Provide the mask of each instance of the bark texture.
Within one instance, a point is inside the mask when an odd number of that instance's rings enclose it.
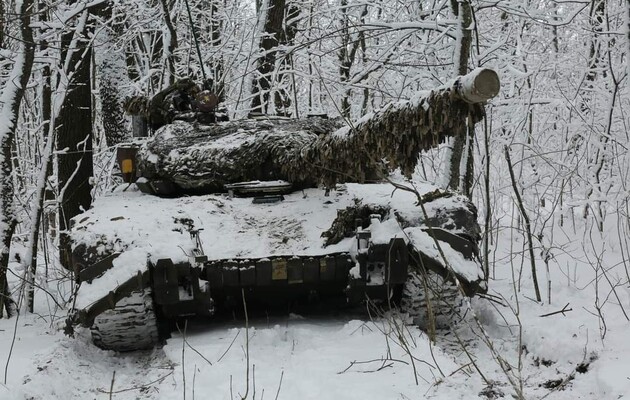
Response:
[[[62,37],[62,47],[64,58],[68,51],[72,51],[70,67],[71,80],[68,85],[68,91],[59,115],[55,121],[57,132],[58,165],[59,205],[60,245],[60,260],[67,269],[71,267],[71,255],[69,238],[66,232],[70,226],[71,218],[88,209],[91,203],[91,190],[90,179],[93,174],[92,149],[92,110],[90,72],[91,49],[82,47],[85,42],[80,41],[77,49],[70,48],[72,39],[72,32]]]
[[[275,71],[279,55],[279,47],[291,43],[297,31],[296,23],[299,10],[295,5],[288,4],[291,0],[269,0],[267,10],[262,10],[266,14],[264,25],[263,34],[260,44],[261,56],[258,60],[257,73],[253,81],[251,111],[255,113],[266,114],[274,112],[278,115],[289,116],[290,94],[280,85],[276,85],[277,81],[283,81],[282,71]],[[287,63],[286,59],[282,59],[279,67],[281,68]],[[272,98],[271,93],[274,86],[280,86],[275,92]],[[271,103],[273,100],[273,108]]]
[[[34,5],[32,0],[24,0],[18,12],[20,35],[19,50],[7,83],[3,89],[0,99],[2,106],[0,113],[0,146],[1,150],[0,167],[0,240],[2,248],[0,252],[0,318],[5,308],[10,317],[13,303],[9,293],[6,276],[8,268],[10,246],[15,228],[17,223],[17,219],[13,205],[14,188],[13,181],[12,148],[19,116],[21,103],[31,74],[35,51],[35,47],[32,30],[30,26]]]
[[[472,194],[473,172],[473,158],[474,126],[472,123],[469,127],[464,127],[461,131],[454,135],[452,146],[451,159],[450,157],[448,188],[454,190],[461,192],[470,198]],[[472,40],[472,28],[473,24],[472,7],[469,0],[451,0],[453,12],[457,17],[459,21],[459,36],[454,55],[454,76],[465,75],[468,71],[468,65]]]
[[[113,146],[126,141],[131,137],[131,133],[127,128],[127,123],[122,105],[126,94],[124,89],[131,85],[126,70],[126,61],[124,52],[116,49],[115,42],[121,36],[123,28],[121,21],[113,20],[111,26],[103,26],[98,30],[96,42],[99,50],[95,52],[95,69],[98,76],[102,121],[105,139],[107,146]],[[112,3],[108,2],[92,9],[93,13],[99,15],[103,21],[112,21]]]

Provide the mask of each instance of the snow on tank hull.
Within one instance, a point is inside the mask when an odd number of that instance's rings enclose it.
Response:
[[[211,316],[217,308],[234,307],[244,295],[249,306],[271,307],[296,301],[312,301],[338,299],[347,304],[357,304],[368,298],[379,301],[400,297],[410,269],[424,268],[452,278],[456,276],[470,295],[485,290],[483,276],[477,259],[475,242],[479,234],[474,208],[465,197],[449,193],[436,194],[434,186],[416,183],[416,187],[431,196],[424,205],[431,217],[427,223],[411,192],[395,191],[389,183],[373,184],[345,184],[328,193],[321,189],[308,189],[283,195],[284,201],[256,204],[251,197],[231,197],[226,194],[171,198],[163,198],[142,193],[136,188],[125,185],[97,200],[92,208],[77,218],[71,232],[74,248],[74,263],[80,285],[71,324],[93,326],[101,314],[113,308],[132,293],[144,290],[151,294],[155,314],[164,320],[193,315]],[[433,249],[428,230],[431,225],[451,264],[448,270]],[[126,341],[124,346],[102,346],[116,350],[133,350]],[[98,327],[98,338],[108,334],[105,327]],[[161,325],[156,316],[149,324]],[[100,340],[97,344],[112,343]]]

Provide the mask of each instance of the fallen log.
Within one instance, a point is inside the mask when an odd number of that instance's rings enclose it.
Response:
[[[222,191],[226,184],[243,181],[262,180],[287,180],[298,186],[321,184],[330,187],[337,183],[350,182],[363,182],[381,178],[383,174],[398,168],[407,176],[411,175],[417,163],[420,152],[435,146],[449,137],[464,134],[468,125],[478,122],[484,116],[484,102],[498,94],[499,82],[497,74],[490,69],[478,69],[436,90],[419,93],[412,99],[390,104],[351,123],[318,117],[301,120],[274,118],[239,120],[208,125],[178,121],[159,129],[154,137],[140,148],[137,161],[142,176],[151,180],[168,180],[185,191],[200,192]]]

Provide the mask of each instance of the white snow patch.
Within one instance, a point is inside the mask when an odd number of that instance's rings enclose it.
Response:
[[[372,243],[377,244],[389,244],[390,240],[394,238],[403,238],[406,242],[408,241],[403,231],[398,223],[395,218],[391,218],[382,222],[373,222],[370,226],[371,235],[371,239]]]
[[[78,309],[86,308],[94,302],[107,295],[114,288],[127,281],[138,274],[138,272],[142,273],[147,270],[147,254],[145,250],[139,248],[135,248],[121,253],[118,257],[113,260],[113,267],[107,271],[100,277],[91,283],[83,283],[76,297],[75,307]]]
[[[467,259],[459,252],[455,250],[446,242],[438,241],[439,244],[453,271],[465,278],[469,281],[473,282],[483,278],[483,272],[477,262]],[[433,238],[419,227],[411,227],[404,230],[415,248],[432,258],[441,262],[442,258]]]

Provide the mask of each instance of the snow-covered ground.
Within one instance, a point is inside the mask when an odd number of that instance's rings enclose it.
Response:
[[[619,248],[619,235],[614,225],[602,237],[564,226],[556,229],[550,262],[551,301],[548,305],[545,263],[536,259],[544,304],[534,301],[529,260],[522,261],[523,240],[520,235],[512,237],[507,229],[501,233],[494,256],[494,278],[489,282],[490,292],[503,305],[484,299],[474,299],[471,304],[477,321],[468,313],[466,320],[451,332],[441,332],[435,345],[416,327],[402,326],[396,317],[360,318],[356,316],[314,316],[254,317],[246,328],[244,321],[204,323],[193,321],[181,333],[176,331],[164,347],[150,351],[121,354],[100,350],[90,343],[89,332],[80,331],[74,339],[62,334],[63,312],[51,317],[42,292],[38,292],[39,315],[23,315],[18,319],[0,319],[0,399],[270,399],[440,399],[509,398],[521,390],[525,399],[630,399],[630,323],[624,314],[630,312],[630,291],[626,269],[627,254]],[[12,353],[9,357],[15,327],[16,331]],[[567,312],[544,316],[563,309]],[[520,293],[514,295],[520,279]]]
[[[466,399],[502,393],[508,398],[522,385],[525,398],[574,399],[617,399],[630,397],[630,344],[626,337],[630,326],[604,276],[600,276],[599,287],[606,333],[602,341],[603,326],[595,308],[595,271],[579,256],[580,246],[568,244],[565,255],[557,259],[573,260],[573,265],[565,263],[567,277],[558,269],[552,271],[552,305],[540,305],[530,299],[531,285],[525,270],[521,280],[523,287],[517,303],[522,332],[511,309],[480,299],[473,301],[473,308],[492,343],[492,350],[483,340],[475,323],[470,318],[456,330],[471,358],[456,342],[455,335],[443,333],[433,348],[423,332],[414,327],[397,329],[396,321],[385,318],[359,320],[336,317],[289,317],[252,320],[248,330],[243,322],[204,324],[196,322],[187,327],[186,333],[175,333],[163,348],[152,351],[122,354],[100,350],[92,345],[87,332],[80,332],[75,339],[66,337],[60,331],[62,315],[53,320],[48,316],[22,316],[17,322],[16,339],[8,366],[5,385],[0,385],[0,399],[106,399],[110,397],[118,399],[232,398],[325,399],[405,399],[409,398]],[[490,283],[491,293],[501,296],[515,308],[516,304],[508,262],[496,266],[496,279]],[[11,346],[16,319],[0,320],[0,360],[5,364]],[[630,308],[627,284],[615,288],[623,307]],[[602,260],[607,265],[620,256],[609,249]],[[562,309],[567,302],[571,311],[546,317],[540,316]],[[611,281],[623,265],[607,271]],[[524,348],[519,366],[518,348]],[[498,358],[505,361],[503,369]]]

